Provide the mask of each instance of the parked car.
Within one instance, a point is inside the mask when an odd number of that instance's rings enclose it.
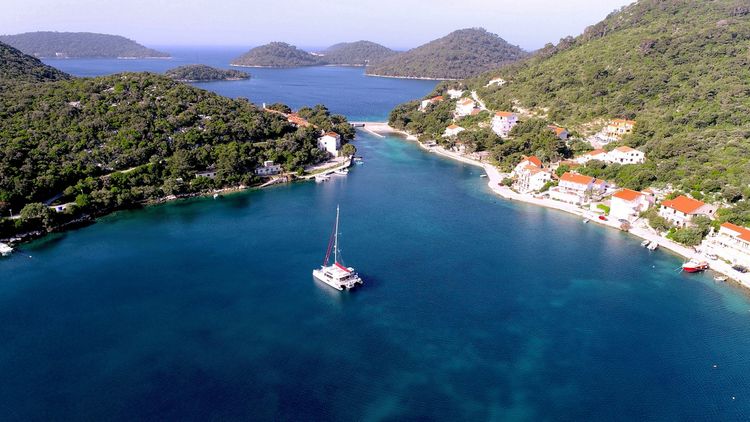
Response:
[[[740,272],[741,273],[746,273],[749,271],[748,268],[741,265],[734,265],[732,268],[736,271]]]
[[[598,218],[603,221],[607,221],[607,220],[606,216],[602,215],[599,215]]]

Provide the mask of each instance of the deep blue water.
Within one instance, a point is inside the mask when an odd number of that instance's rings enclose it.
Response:
[[[111,215],[92,226],[25,245],[18,254],[0,261],[0,412],[3,420],[528,420],[747,420],[750,415],[750,301],[743,290],[713,281],[709,275],[685,275],[675,271],[681,260],[661,251],[649,253],[632,236],[578,220],[564,213],[498,199],[490,193],[478,169],[425,153],[408,141],[360,134],[355,143],[367,162],[352,169],[351,175],[323,184],[301,183],[213,199],[191,200]],[[312,280],[311,270],[322,261],[337,203],[342,207],[342,250],[347,263],[356,266],[367,282],[361,290],[342,294]],[[297,87],[303,96],[320,89],[314,85]]]
[[[238,68],[251,74],[251,79],[242,81],[221,81],[193,84],[229,97],[244,97],[257,104],[282,102],[295,109],[316,104],[324,104],[334,113],[345,114],[352,120],[387,120],[387,115],[394,105],[425,96],[435,85],[435,81],[421,81],[371,77],[365,76],[363,68],[351,67],[311,67],[307,68],[272,69],[260,68]],[[142,59],[138,60],[96,59],[49,59],[44,62],[76,76],[98,76],[124,71],[147,71],[159,73],[181,65],[199,63],[228,69],[231,60],[246,51],[240,48],[206,49],[170,48],[159,48],[173,55],[173,59]]]

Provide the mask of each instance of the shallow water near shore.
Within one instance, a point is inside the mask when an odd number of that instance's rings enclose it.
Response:
[[[742,289],[714,282],[708,274],[687,275],[676,271],[682,261],[666,252],[644,250],[636,238],[557,211],[504,200],[491,194],[479,169],[422,151],[415,144],[391,136],[381,139],[361,132],[355,143],[366,163],[327,183],[299,183],[225,196],[220,199],[200,198],[113,214],[91,226],[24,245],[11,258],[0,260],[0,414],[3,420],[417,420],[742,420],[750,417],[750,300]],[[338,203],[341,207],[341,237],[344,260],[358,269],[366,281],[362,289],[343,294],[312,280],[311,271],[322,261]],[[366,113],[344,107],[356,100],[340,101],[344,114],[383,116],[388,110],[379,106]]]

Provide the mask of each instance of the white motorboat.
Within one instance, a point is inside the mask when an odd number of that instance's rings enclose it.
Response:
[[[329,176],[325,174],[315,175],[315,181],[319,183],[327,181],[330,179],[330,176]]]
[[[349,171],[348,169],[344,168],[340,169],[338,169],[333,171],[333,174],[336,175],[340,176],[344,176],[348,175]]]
[[[338,238],[339,226],[339,208],[337,205],[336,220],[333,235],[330,239],[323,264],[320,269],[316,269],[312,271],[313,277],[318,280],[340,291],[353,288],[357,285],[363,284],[362,280],[353,268],[345,266],[341,261]],[[331,252],[333,252],[333,261],[329,266],[329,261],[331,257]]]
[[[647,247],[648,250],[652,251],[656,250],[659,246],[660,245],[656,242],[651,242]]]
[[[0,243],[0,256],[8,256],[13,252],[13,248],[12,248],[8,245],[4,243]]]
[[[651,242],[649,240],[645,240],[641,242],[641,246],[644,247],[648,247]]]

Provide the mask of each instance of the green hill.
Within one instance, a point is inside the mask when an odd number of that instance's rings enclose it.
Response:
[[[186,82],[218,81],[223,80],[237,80],[248,79],[251,77],[248,73],[232,69],[228,70],[215,68],[210,66],[197,64],[187,65],[171,69],[165,72],[166,76],[177,81]]]
[[[0,42],[0,89],[8,85],[20,82],[37,82],[70,79],[70,76],[65,73],[43,63],[38,59],[24,54],[19,50]]]
[[[557,46],[549,45],[531,59],[468,82],[493,109],[508,109],[514,104],[534,111],[550,120],[588,134],[600,127],[602,121],[618,117],[638,120],[635,133],[624,140],[626,144],[643,149],[650,161],[638,168],[626,166],[613,172],[615,177],[626,183],[636,181],[670,183],[700,195],[741,188],[750,197],[750,57],[750,6],[745,0],[642,0],[611,15],[576,38],[563,39]],[[501,77],[509,81],[503,87],[483,88],[492,77]],[[723,189],[730,184],[734,189]]]
[[[368,67],[367,73],[371,75],[399,77],[411,77],[441,79],[460,79],[478,75],[484,72],[525,57],[526,53],[519,47],[511,45],[498,36],[480,28],[457,30],[444,37],[403,53],[374,64]]]
[[[323,58],[328,64],[362,66],[388,58],[399,53],[379,44],[368,41],[356,41],[358,42],[340,43],[332,46],[322,52]]]
[[[8,44],[27,54],[42,58],[168,58],[169,54],[150,49],[122,36],[82,32],[59,32],[42,31],[0,36],[0,41]]]
[[[322,65],[326,63],[322,58],[309,53],[289,44],[281,42],[274,42],[254,48],[231,61],[232,66],[261,67],[288,67],[311,66]]]
[[[11,81],[0,95],[0,238],[31,230],[51,229],[85,214],[97,215],[174,195],[188,195],[217,188],[260,183],[252,170],[265,160],[273,160],[289,171],[295,171],[328,158],[316,145],[320,130],[335,130],[346,140],[353,138],[353,130],[343,116],[331,115],[323,105],[299,110],[315,127],[296,127],[280,114],[263,111],[244,99],[231,99],[175,81],[165,76],[148,73],[126,73],[100,77],[30,83],[18,82],[63,79],[67,76],[41,64],[35,58],[25,56],[27,74],[19,74],[18,57],[6,61],[7,54],[24,55],[0,44],[3,59],[0,63],[0,75],[11,75]],[[60,203],[71,203],[65,213],[54,213],[40,203],[54,197]],[[216,178],[195,177],[196,171],[215,168]],[[11,209],[16,213],[21,210],[21,220],[5,219]]]

